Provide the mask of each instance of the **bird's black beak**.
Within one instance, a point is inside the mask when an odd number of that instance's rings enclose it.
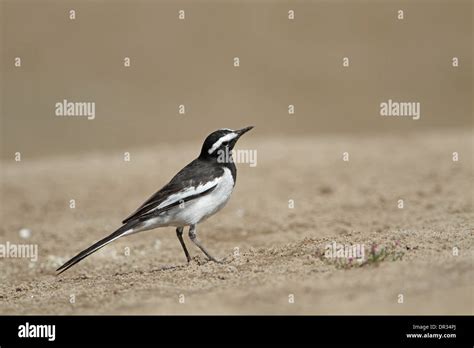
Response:
[[[235,131],[233,132],[237,133],[239,138],[244,134],[254,128],[253,126],[248,126],[250,127],[246,127]]]

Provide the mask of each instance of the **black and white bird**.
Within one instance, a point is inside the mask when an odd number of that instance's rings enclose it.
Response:
[[[206,249],[198,239],[196,233],[196,225],[221,210],[229,200],[236,182],[236,167],[232,158],[231,151],[239,138],[254,127],[247,127],[239,130],[220,129],[208,135],[204,142],[199,156],[175,175],[170,182],[153,195],[134,212],[122,222],[122,226],[113,233],[84,250],[57,269],[60,274],[104,246],[121,237],[136,233],[161,227],[172,226],[176,227],[176,234],[183,249],[188,262],[191,258],[183,239],[184,226],[189,226],[189,238],[210,260],[218,262]]]

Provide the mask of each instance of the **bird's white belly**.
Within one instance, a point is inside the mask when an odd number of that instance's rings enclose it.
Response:
[[[166,226],[185,226],[199,223],[217,212],[223,208],[229,199],[233,190],[234,182],[231,172],[228,168],[224,168],[224,174],[220,179],[215,189],[210,193],[196,199],[184,203],[180,206],[176,206],[168,211],[164,212],[155,218],[148,220],[144,229],[149,229]]]

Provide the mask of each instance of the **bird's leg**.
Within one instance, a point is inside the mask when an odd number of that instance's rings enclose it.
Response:
[[[182,227],[177,227],[176,232],[178,238],[186,256],[188,262],[192,261],[189,253],[184,242],[183,237],[183,232],[184,228]]]
[[[209,253],[197,238],[196,231],[196,225],[194,224],[192,225],[190,225],[189,232],[189,237],[194,244],[199,247],[202,252],[212,261],[217,262],[215,263],[220,263],[220,261],[219,261],[211,255]]]

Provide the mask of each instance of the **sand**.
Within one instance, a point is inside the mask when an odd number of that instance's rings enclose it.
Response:
[[[1,213],[0,242],[36,244],[39,252],[37,263],[24,258],[0,258],[0,314],[473,314],[473,273],[472,260],[473,198],[472,131],[454,130],[385,135],[324,135],[316,137],[262,137],[255,133],[239,143],[241,149],[258,149],[257,167],[238,163],[238,180],[231,200],[221,212],[198,226],[198,234],[210,251],[225,261],[221,264],[210,262],[185,238],[194,258],[188,265],[172,228],[164,228],[123,238],[102,249],[60,276],[55,276],[55,270],[62,262],[117,228],[121,220],[170,179],[172,175],[194,157],[200,145],[193,142],[133,149],[130,162],[123,162],[123,152],[117,150],[58,157],[2,161]],[[326,258],[326,246],[333,242],[348,245],[364,245],[366,258],[363,262]],[[31,236],[22,239],[18,232],[24,228],[31,229]],[[349,151],[349,162],[341,160],[344,151]],[[452,162],[453,151],[459,152],[459,161]],[[75,199],[76,209],[70,209],[70,199]],[[398,199],[405,201],[403,209],[398,208]],[[294,207],[289,209],[289,200],[294,200]]]

